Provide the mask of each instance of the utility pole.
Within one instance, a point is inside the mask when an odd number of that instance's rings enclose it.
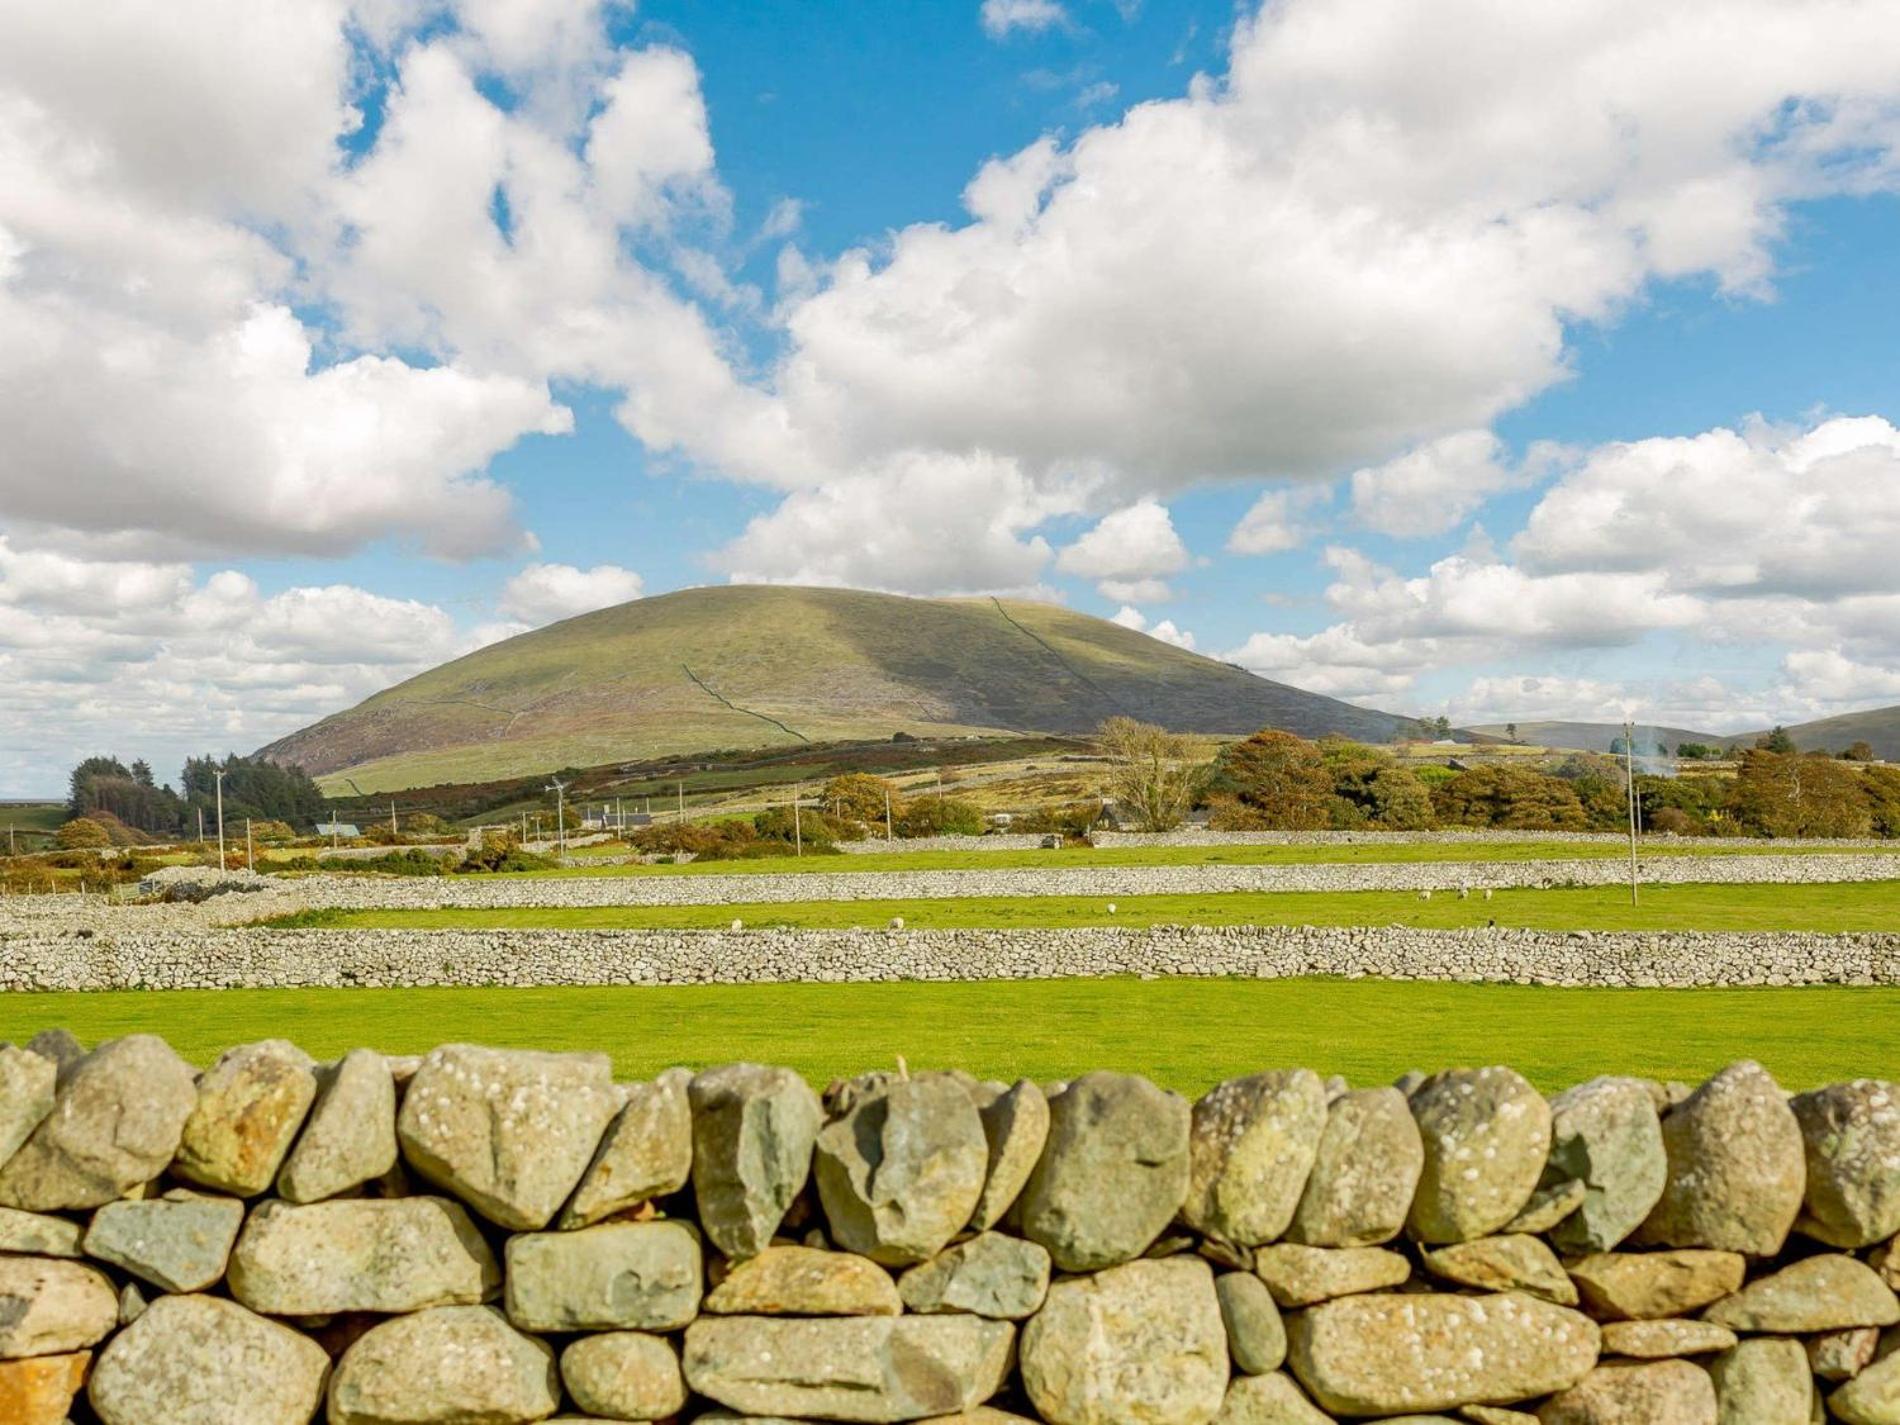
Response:
[[[677,783],[677,811],[676,822],[683,825],[684,817],[683,779]]]
[[[395,799],[392,797],[391,808],[391,821],[392,837],[396,837],[400,835],[397,816],[397,805]]]
[[[565,833],[564,796],[566,785],[557,778],[552,778],[548,790],[555,790],[557,794],[557,845],[561,853],[565,854]]]
[[[226,774],[221,770],[217,770],[213,772],[216,780],[216,807],[220,871],[227,870],[223,811],[222,806],[222,784]]]
[[[802,857],[802,830],[799,789],[795,786],[793,790],[793,798],[792,802],[794,815],[795,849],[795,855]]]
[[[884,796],[887,844],[894,841],[891,795],[887,785],[884,792]]]
[[[200,806],[197,810],[198,832],[198,840],[201,846],[205,843],[205,839],[203,808]]]
[[[247,869],[255,873],[254,839],[253,839],[252,820],[248,815],[246,819],[247,859]]]
[[[1634,723],[1626,720],[1625,728],[1626,789],[1630,862],[1630,885],[1632,906],[1639,904],[1637,849],[1638,829],[1638,815],[1633,766]]]

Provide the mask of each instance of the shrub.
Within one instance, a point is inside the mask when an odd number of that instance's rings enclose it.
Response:
[[[884,778],[864,773],[844,773],[825,782],[821,797],[824,812],[842,824],[857,823],[882,829],[888,807],[893,813],[901,797],[894,784]]]
[[[469,850],[453,869],[459,873],[495,872],[500,873],[547,869],[556,865],[554,859],[526,851],[513,831],[493,830],[484,833],[480,845]]]
[[[55,839],[57,846],[63,850],[74,850],[110,847],[113,843],[107,828],[99,821],[91,817],[79,817],[66,822],[58,828]]]
[[[1246,806],[1248,826],[1231,828],[1303,830],[1323,829],[1330,825],[1334,792],[1333,778],[1317,745],[1277,729],[1265,729],[1225,749],[1214,770],[1213,788],[1216,793]]]
[[[1564,779],[1527,768],[1502,765],[1483,765],[1466,770],[1433,791],[1434,806],[1442,823],[1469,827],[1532,830],[1582,830],[1589,822],[1576,789]]]
[[[319,858],[320,868],[332,871],[365,871],[404,876],[443,876],[446,871],[444,859],[419,850],[410,849],[370,858]]]
[[[1649,815],[1647,823],[1649,830],[1656,833],[1677,836],[1691,836],[1704,834],[1703,824],[1679,806],[1664,806]]]
[[[896,815],[895,828],[897,836],[909,838],[949,835],[981,835],[986,828],[984,815],[978,807],[965,800],[939,795],[925,795],[907,799]]]

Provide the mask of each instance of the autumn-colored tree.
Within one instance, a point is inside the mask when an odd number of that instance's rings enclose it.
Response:
[[[1329,826],[1334,788],[1332,774],[1319,747],[1295,735],[1275,729],[1265,729],[1225,749],[1216,768],[1215,785],[1238,804],[1244,818],[1263,829],[1310,830]]]
[[[1111,764],[1108,781],[1111,795],[1143,831],[1166,831],[1181,824],[1206,781],[1206,767],[1195,760],[1192,742],[1155,725],[1120,716],[1106,720],[1097,730],[1096,742]]]
[[[885,824],[887,809],[895,807],[901,798],[895,785],[887,779],[870,774],[853,772],[834,776],[825,783],[821,795],[822,808],[830,816],[843,823],[857,822],[881,830]]]
[[[1869,834],[1873,820],[1859,770],[1831,758],[1772,752],[1758,747],[1743,751],[1733,794],[1735,812],[1748,829],[1774,837],[1855,837]]]
[[[1368,827],[1393,830],[1427,829],[1436,823],[1429,790],[1413,771],[1379,749],[1340,738],[1326,738],[1318,746],[1332,781],[1331,824],[1337,829]]]
[[[1588,826],[1588,816],[1575,788],[1566,780],[1533,769],[1502,765],[1481,765],[1466,771],[1437,787],[1432,796],[1440,821],[1453,825],[1531,830],[1579,830]]]
[[[1862,740],[1855,740],[1841,755],[1844,760],[1862,763],[1872,763],[1875,759],[1874,750],[1869,742]]]
[[[1861,777],[1863,795],[1869,810],[1874,834],[1886,837],[1900,837],[1900,767],[1885,765],[1874,765],[1866,768]]]
[[[58,848],[66,850],[105,848],[113,844],[106,828],[93,818],[80,817],[72,819],[62,824],[57,830],[55,837]]]

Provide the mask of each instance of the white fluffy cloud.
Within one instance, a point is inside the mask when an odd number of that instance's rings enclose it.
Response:
[[[1316,515],[1332,501],[1332,491],[1328,486],[1305,485],[1270,489],[1263,493],[1249,509],[1230,535],[1226,547],[1230,552],[1249,555],[1277,553],[1299,548],[1310,540],[1321,527]]]
[[[1376,467],[1362,468],[1351,476],[1352,511],[1360,524],[1374,531],[1403,539],[1443,534],[1459,526],[1493,496],[1518,484],[1521,477],[1509,466],[1501,441],[1489,430],[1467,430],[1440,437]]]
[[[505,583],[497,607],[502,614],[535,627],[639,598],[644,590],[641,575],[614,564],[601,564],[585,570],[566,564],[533,563],[525,567]]]
[[[1154,500],[1142,500],[1108,514],[1057,556],[1058,570],[1096,580],[1099,593],[1113,601],[1154,602],[1172,596],[1166,579],[1189,566],[1190,556],[1173,525],[1169,510]]]
[[[1067,15],[1063,5],[1056,0],[982,0],[979,16],[984,31],[993,38],[1000,39],[1017,30],[1033,32],[1044,30],[1067,21]]]

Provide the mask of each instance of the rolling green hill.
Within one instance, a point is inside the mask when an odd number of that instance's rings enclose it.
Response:
[[[1858,741],[1866,741],[1871,747],[1876,757],[1889,761],[1900,761],[1900,707],[1889,707],[1839,715],[1788,727],[1787,731],[1801,751],[1821,750],[1839,753]],[[1739,746],[1750,745],[1758,733],[1732,740]]]
[[[1313,737],[1333,731],[1372,741],[1387,741],[1408,725],[1400,718],[1305,692],[1055,605],[990,599],[927,600],[835,589],[719,585],[652,597],[573,618],[485,648],[407,681],[261,750],[272,759],[303,766],[330,789],[368,793],[727,748],[786,746],[815,741],[1006,732],[1075,733],[1120,712],[1185,732],[1242,733],[1272,725]]]
[[[1524,721],[1516,724],[1516,738],[1520,742],[1536,746],[1607,753],[1624,732],[1621,723],[1559,721]],[[1639,746],[1661,740],[1672,753],[1683,742],[1720,746],[1731,740],[1721,735],[1678,728],[1638,724],[1637,739]],[[1506,724],[1484,724],[1468,729],[1475,733],[1502,738],[1506,737]]]
[[[1843,714],[1785,728],[1801,751],[1842,752],[1858,741],[1866,741],[1879,759],[1900,762],[1900,706]],[[1516,724],[1518,741],[1539,746],[1606,752],[1622,733],[1621,724],[1560,721],[1527,721]],[[1740,734],[1718,734],[1679,728],[1638,725],[1638,742],[1662,739],[1673,753],[1679,742],[1693,742],[1739,749],[1751,746],[1768,728]],[[1503,724],[1488,724],[1468,729],[1475,733],[1502,738],[1506,732]]]

